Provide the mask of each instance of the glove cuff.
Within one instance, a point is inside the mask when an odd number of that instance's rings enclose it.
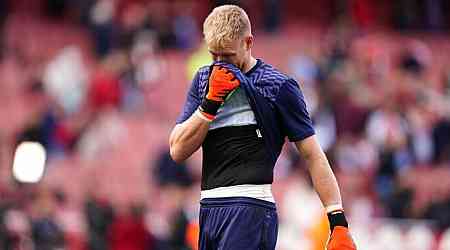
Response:
[[[215,117],[208,114],[204,113],[199,109],[201,108],[198,108],[195,113],[198,117],[205,121],[209,123],[213,121],[215,118]]]
[[[204,98],[202,103],[199,108],[199,110],[203,113],[208,115],[214,119],[218,111],[218,110],[222,104],[222,102],[215,101]]]
[[[332,232],[333,232],[334,227],[338,226],[342,226],[348,228],[348,223],[347,221],[343,210],[339,210],[337,211],[331,212],[327,214],[330,226],[331,233]]]

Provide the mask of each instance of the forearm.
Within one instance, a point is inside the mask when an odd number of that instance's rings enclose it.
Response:
[[[332,171],[325,154],[322,153],[315,156],[311,156],[307,161],[308,166],[310,175],[315,189],[318,194],[321,201],[325,208],[336,208],[336,206],[341,206],[342,202],[338,184],[333,172]]]
[[[327,158],[320,146],[315,136],[310,136],[312,137],[307,138],[302,141],[296,142],[296,146],[304,158],[308,168],[314,187],[320,198],[325,208],[340,206],[342,203],[341,197],[337,181],[328,162]]]
[[[306,162],[314,187],[327,211],[327,214],[332,234],[331,239],[328,244],[327,249],[334,250],[339,249],[343,249],[342,246],[346,245],[347,249],[356,249],[348,232],[348,223],[343,210],[341,197],[338,184],[326,157],[315,136],[312,136],[296,143],[296,145]]]
[[[208,131],[209,126],[209,122],[201,118],[195,113],[189,118],[189,119],[182,123],[175,126],[170,136],[169,142],[170,146],[170,153],[173,160],[177,162],[181,162],[185,160],[190,157],[193,153],[199,149],[205,138]]]

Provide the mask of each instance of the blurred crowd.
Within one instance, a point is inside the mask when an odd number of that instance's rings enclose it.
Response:
[[[48,250],[52,249],[127,250],[141,249],[176,250],[196,249],[200,163],[198,155],[182,166],[175,164],[168,154],[166,138],[181,107],[190,78],[198,67],[210,63],[210,58],[201,43],[201,22],[212,6],[226,2],[110,0],[66,1],[57,0],[27,1],[1,1],[0,6],[0,114],[3,120],[0,135],[0,249]],[[450,58],[449,20],[446,1],[400,1],[391,8],[400,10],[392,17],[391,28],[375,29],[374,1],[337,1],[331,10],[332,24],[304,25],[291,18],[283,18],[281,2],[268,0],[262,6],[249,11],[250,15],[255,15],[256,55],[299,80],[321,144],[328,156],[340,182],[346,208],[349,212],[351,223],[363,225],[371,218],[392,218],[402,222],[413,220],[429,226],[435,238],[450,227]],[[318,200],[307,177],[306,167],[293,147],[287,144],[277,164],[274,191],[280,213],[280,249],[319,249],[327,235],[327,226]],[[47,149],[48,176],[56,176],[37,184],[19,183],[10,174],[15,147],[25,141],[39,142]],[[106,186],[132,192],[143,187],[141,198],[112,198]],[[79,183],[76,167],[85,169],[87,182]],[[145,144],[123,143],[132,135]],[[423,31],[401,35],[391,29]],[[105,166],[116,162],[129,168],[116,168]],[[133,186],[135,180],[148,181],[144,186]],[[141,151],[145,162],[133,161]],[[139,166],[143,172],[133,172],[132,166]],[[274,48],[274,42],[290,44]],[[258,6],[258,1],[249,1],[248,6]],[[311,38],[303,30],[314,30]],[[58,166],[68,161],[71,167]],[[58,175],[59,168],[68,170]]]
[[[446,180],[436,182],[437,178],[433,178],[436,185],[444,185],[439,192],[430,186],[430,196],[427,203],[414,204],[414,195],[411,184],[417,185],[421,182],[420,178],[408,181],[407,173],[412,169],[427,168],[429,173],[441,168],[448,168],[450,161],[450,115],[449,82],[448,73],[450,69],[447,61],[440,65],[433,61],[433,53],[427,44],[415,39],[405,41],[395,54],[386,54],[391,49],[375,46],[377,38],[369,44],[358,45],[358,35],[344,30],[328,33],[330,41],[318,51],[306,52],[292,58],[290,69],[302,83],[321,143],[340,173],[356,173],[369,176],[370,188],[382,205],[382,210],[377,213],[398,218],[420,218],[435,219],[440,218],[441,227],[448,227],[450,222],[447,215],[450,208],[449,186]],[[433,206],[441,206],[442,210],[434,209]]]

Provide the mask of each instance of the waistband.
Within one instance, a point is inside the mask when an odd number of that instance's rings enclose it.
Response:
[[[224,187],[220,187],[207,190],[201,190],[201,199],[208,198],[216,198],[237,197],[243,197],[254,198],[274,203],[275,202],[272,193],[271,188],[271,184],[257,184],[259,185],[251,184],[245,184],[241,185],[236,185]]]
[[[263,200],[253,198],[245,197],[226,197],[222,198],[207,198],[203,199],[200,201],[201,207],[225,207],[237,205],[244,205],[261,207],[272,210],[276,210],[276,206],[275,203]]]

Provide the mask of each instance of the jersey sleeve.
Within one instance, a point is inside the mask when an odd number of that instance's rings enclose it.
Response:
[[[288,79],[281,87],[275,102],[275,106],[279,115],[281,128],[284,135],[292,142],[299,141],[315,134],[311,119],[307,110],[303,94],[297,82],[293,79]]]
[[[199,85],[200,78],[200,74],[201,73],[197,72],[194,78],[188,91],[186,99],[184,104],[183,109],[176,121],[176,124],[179,124],[187,120],[195,111],[199,106],[201,103],[202,98],[200,96],[198,87]]]

